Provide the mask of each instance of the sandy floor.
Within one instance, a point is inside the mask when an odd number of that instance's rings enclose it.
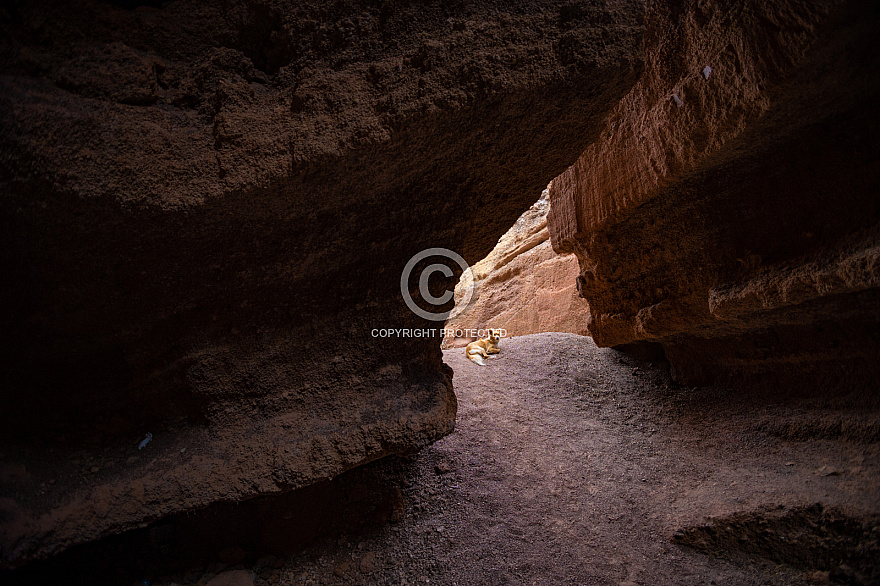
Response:
[[[770,397],[749,396],[732,389],[690,389],[671,384],[662,366],[638,362],[613,350],[596,348],[590,339],[566,334],[540,334],[502,341],[502,354],[482,368],[467,361],[461,348],[445,351],[445,361],[454,368],[459,410],[456,432],[416,455],[387,462],[401,478],[406,511],[401,520],[357,534],[323,540],[288,559],[266,558],[241,568],[252,571],[257,584],[726,584],[873,583],[879,580],[880,447],[873,435],[877,421],[805,398],[776,405]],[[208,571],[190,583],[206,583],[214,574]]]

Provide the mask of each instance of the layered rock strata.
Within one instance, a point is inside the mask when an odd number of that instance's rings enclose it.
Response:
[[[876,105],[880,96],[880,77],[873,74],[880,62],[876,41],[878,10],[866,2],[685,2],[676,8],[657,1],[648,10],[644,75],[608,119],[599,139],[589,146],[576,163],[552,183],[549,229],[555,251],[576,253],[581,268],[577,286],[591,308],[589,331],[599,346],[614,346],[645,342],[661,342],[678,380],[699,385],[739,375],[787,383],[776,389],[820,388],[827,396],[849,391],[876,403],[880,366],[880,122]]]
[[[557,255],[551,247],[547,225],[549,186],[537,202],[530,207],[499,240],[488,256],[473,266],[470,272],[463,275],[455,289],[456,308],[446,325],[445,347],[459,346],[473,340],[472,331],[488,328],[504,328],[508,337],[533,333],[562,332],[586,335],[589,306],[578,294],[574,283],[579,272],[577,259],[573,254]]]
[[[440,324],[416,317],[401,300],[400,277],[408,258],[428,247],[449,247],[472,263],[485,255],[549,180],[569,166],[598,131],[607,113],[639,77],[644,6],[637,0],[572,5],[562,1],[382,3],[182,0],[141,5],[48,1],[6,2],[0,10],[0,238],[3,407],[0,411],[0,567],[10,567],[174,514],[307,486],[388,454],[412,451],[450,432],[456,412],[450,369],[443,364],[438,338],[375,338],[375,328],[432,330]],[[436,297],[452,284],[434,278],[429,284]]]

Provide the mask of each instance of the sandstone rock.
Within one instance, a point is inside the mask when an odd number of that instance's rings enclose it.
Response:
[[[450,473],[452,469],[448,462],[439,462],[435,467],[435,473],[439,475]]]
[[[704,385],[725,376],[745,376],[770,383],[784,376],[788,382],[780,388],[838,390],[869,396],[880,378],[880,343],[875,333],[880,321],[880,204],[876,161],[880,155],[876,102],[880,96],[880,78],[864,73],[877,70],[880,58],[874,37],[878,14],[859,2],[824,2],[814,5],[793,0],[771,4],[687,3],[677,12],[658,2],[650,5],[644,75],[609,118],[601,135],[569,170],[553,181],[548,226],[555,251],[575,253],[580,264],[579,288],[590,304],[589,333],[601,347],[660,341],[679,381]],[[711,76],[701,73],[708,64]]]
[[[455,295],[457,306],[456,311],[447,323],[446,328],[452,332],[444,340],[444,347],[463,346],[474,339],[466,335],[468,330],[488,328],[503,328],[512,336],[555,331],[586,335],[589,307],[579,296],[575,284],[579,269],[575,255],[559,255],[552,250],[547,226],[548,200],[549,191],[545,190],[538,202],[532,205],[499,240],[489,255],[472,267],[471,278],[466,274],[456,287]],[[468,288],[473,288],[474,293],[468,305],[462,306]],[[465,335],[458,337],[453,333],[459,329]]]
[[[301,3],[181,0],[140,12],[89,0],[71,5],[46,0],[5,2],[0,19],[0,193],[2,287],[0,297],[3,457],[27,453],[28,482],[60,479],[43,498],[10,485],[1,495],[21,514],[1,532],[0,567],[10,567],[185,511],[304,488],[385,455],[415,450],[452,431],[456,409],[449,367],[443,366],[438,337],[376,339],[373,328],[437,328],[412,313],[401,300],[400,273],[410,257],[428,247],[447,247],[472,262],[484,256],[547,182],[573,162],[639,75],[643,6],[639,0],[616,0],[586,7],[573,19],[558,18],[565,1],[542,1],[511,11],[507,3],[489,1],[455,14],[443,2],[367,4],[314,0]],[[98,461],[106,457],[118,463],[84,479],[68,461]],[[155,439],[140,453],[134,448],[148,430]]]
[[[333,572],[335,576],[342,578],[348,575],[351,571],[351,563],[348,561],[343,561],[335,567]]]
[[[374,572],[379,568],[375,552],[366,552],[360,561],[359,567],[361,572],[366,574]]]

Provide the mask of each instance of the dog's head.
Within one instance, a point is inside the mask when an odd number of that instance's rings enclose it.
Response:
[[[498,344],[500,340],[501,336],[501,329],[488,329],[487,336],[488,340],[494,344]]]

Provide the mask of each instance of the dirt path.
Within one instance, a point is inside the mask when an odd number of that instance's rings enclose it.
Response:
[[[504,340],[501,355],[482,369],[466,360],[462,349],[445,351],[445,361],[454,368],[459,407],[456,432],[413,457],[390,463],[403,476],[406,511],[401,521],[354,535],[323,541],[273,567],[264,562],[255,568],[256,584],[755,584],[824,583],[830,579],[867,584],[877,580],[880,496],[880,461],[875,420],[811,401],[787,401],[784,406],[731,391],[681,388],[671,384],[662,367],[637,362],[613,350],[595,348],[590,339],[566,334],[542,334]],[[860,545],[862,554],[854,557],[840,551]]]

